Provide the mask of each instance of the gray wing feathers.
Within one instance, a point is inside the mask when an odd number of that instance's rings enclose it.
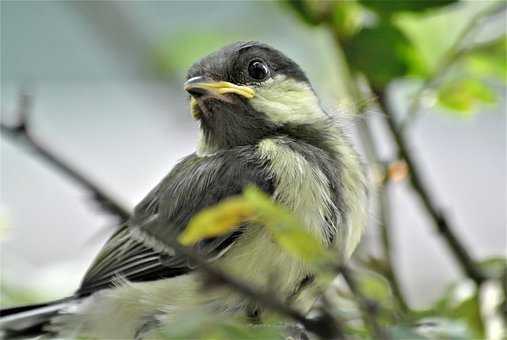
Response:
[[[191,217],[204,208],[211,206],[228,197],[240,194],[246,185],[255,184],[269,194],[273,193],[273,180],[267,172],[265,164],[255,156],[255,146],[246,146],[225,151],[206,157],[199,157],[193,154],[182,160],[146,197],[135,209],[133,217],[109,240],[88,271],[77,294],[87,295],[99,289],[110,287],[119,276],[132,281],[145,281],[171,277],[183,274],[193,269],[186,257],[170,251],[170,246],[187,225]],[[241,233],[241,228],[227,235],[201,241],[195,247],[197,252],[209,259],[217,258],[227,251]]]

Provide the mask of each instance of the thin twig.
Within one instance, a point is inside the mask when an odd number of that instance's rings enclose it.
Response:
[[[381,241],[383,252],[384,252],[383,257],[385,260],[384,274],[390,283],[394,297],[399,308],[403,312],[407,312],[409,308],[400,285],[398,277],[394,269],[392,251],[391,236],[390,201],[388,190],[388,183],[383,182],[380,186],[378,190],[379,218],[380,220],[379,225],[381,233]]]
[[[29,122],[29,113],[32,105],[30,95],[21,92],[18,113],[18,123],[12,127],[0,122],[0,130],[5,137],[9,138],[15,142],[24,145],[34,152],[42,159],[50,164],[75,181],[82,186],[92,194],[94,200],[98,202],[102,209],[115,216],[121,221],[125,221],[129,218],[130,214],[128,210],[114,200],[111,196],[73,167],[56,155],[40,142],[31,134]]]
[[[385,114],[385,118],[391,135],[397,146],[400,157],[405,160],[409,173],[409,180],[413,189],[415,191],[427,213],[446,242],[464,272],[475,282],[479,285],[486,279],[484,275],[474,261],[463,244],[453,230],[460,230],[454,226],[452,226],[440,209],[436,206],[432,199],[428,189],[423,180],[415,161],[409,148],[409,144],[403,132],[398,126],[387,102],[386,94],[384,91],[374,90],[377,97],[379,106]]]
[[[377,321],[378,317],[378,305],[373,301],[365,297],[359,289],[356,282],[354,277],[350,270],[345,266],[340,266],[338,269],[348,286],[350,290],[354,296],[361,311],[363,319],[367,328],[369,328],[370,332],[374,339],[384,340],[389,338],[384,329],[379,325]]]
[[[486,8],[474,15],[472,18],[460,33],[450,48],[444,55],[432,74],[427,77],[415,94],[408,109],[405,117],[399,124],[401,130],[405,130],[409,126],[415,121],[420,110],[425,93],[435,87],[439,82],[449,71],[454,63],[455,63],[471,49],[464,46],[466,41],[476,32],[476,30],[484,20],[499,13],[507,7],[507,3],[502,1],[502,2]]]

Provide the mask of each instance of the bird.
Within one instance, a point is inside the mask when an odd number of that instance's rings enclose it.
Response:
[[[232,43],[204,57],[192,65],[188,71],[184,87],[189,96],[190,113],[200,126],[196,151],[180,160],[134,209],[130,218],[122,224],[106,243],[87,271],[79,287],[72,296],[48,303],[3,309],[0,315],[0,327],[5,338],[23,337],[43,334],[66,337],[120,338],[124,339],[149,338],[150,333],[175,319],[182,311],[202,308],[209,311],[242,315],[263,310],[256,307],[247,299],[228,289],[203,290],[200,268],[177,248],[171,246],[193,217],[202,210],[242,193],[246,186],[255,185],[273,200],[291,212],[322,245],[334,251],[339,261],[347,261],[359,242],[368,218],[368,182],[364,164],[352,142],[342,118],[327,112],[323,107],[307,76],[297,63],[278,50],[265,43],[249,41]],[[213,265],[259,289],[268,289],[304,313],[308,312],[317,297],[311,288],[315,281],[311,266],[299,259],[286,253],[262,225],[245,223],[224,235],[207,238],[191,246],[191,250]]]

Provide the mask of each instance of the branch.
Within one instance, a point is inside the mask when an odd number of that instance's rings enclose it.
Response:
[[[417,90],[409,107],[405,118],[400,122],[400,130],[405,130],[408,126],[414,122],[421,108],[422,99],[425,93],[435,87],[439,81],[441,79],[447,74],[453,64],[457,61],[471,49],[468,47],[464,47],[464,43],[474,34],[476,29],[480,27],[484,20],[499,13],[507,7],[507,3],[503,2],[490,6],[474,15],[465,27],[460,33],[458,37],[448,51],[444,55],[434,71],[425,80],[421,87]]]
[[[323,339],[335,339],[340,340],[345,338],[342,328],[336,319],[324,310],[321,310],[322,314],[315,318],[309,318],[289,306],[281,301],[274,295],[267,292],[258,291],[248,284],[239,280],[214,266],[190,249],[182,247],[178,244],[171,244],[170,246],[176,249],[186,256],[197,265],[197,269],[203,272],[208,278],[212,284],[224,285],[242,295],[248,298],[262,306],[299,323],[307,330],[315,334]]]
[[[94,200],[98,202],[102,209],[115,216],[120,220],[124,221],[128,219],[130,215],[129,211],[117,202],[97,185],[87,178],[75,168],[70,165],[57,156],[46,147],[39,142],[31,133],[28,118],[29,112],[32,105],[30,96],[25,93],[21,93],[19,101],[18,118],[18,123],[13,126],[8,126],[0,122],[0,130],[5,137],[9,138],[17,143],[22,144],[38,155],[42,159],[50,164],[59,170],[82,186],[87,190],[92,193]]]
[[[409,149],[409,145],[403,132],[397,124],[387,102],[386,94],[384,91],[374,90],[376,96],[380,107],[385,114],[385,118],[390,132],[397,146],[400,157],[405,160],[409,173],[409,180],[412,187],[418,196],[424,208],[438,230],[448,245],[463,271],[475,282],[479,285],[484,282],[486,278],[470,255],[465,247],[454,232],[459,229],[451,225],[446,217],[434,203],[427,188],[420,175],[420,171],[415,162]]]
[[[381,232],[381,243],[384,254],[383,255],[385,262],[384,274],[390,283],[394,297],[398,306],[402,312],[407,312],[409,309],[408,305],[404,297],[399,281],[398,277],[394,271],[392,251],[392,246],[390,237],[391,233],[390,208],[390,203],[387,182],[383,182],[380,186],[378,190],[379,215],[380,221],[379,225]]]

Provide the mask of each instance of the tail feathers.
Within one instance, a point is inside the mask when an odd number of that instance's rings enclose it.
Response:
[[[49,324],[51,319],[58,314],[59,311],[68,306],[69,299],[63,299],[47,303],[23,306],[4,309],[0,310],[0,338],[10,339],[31,337],[48,333],[45,327]]]

